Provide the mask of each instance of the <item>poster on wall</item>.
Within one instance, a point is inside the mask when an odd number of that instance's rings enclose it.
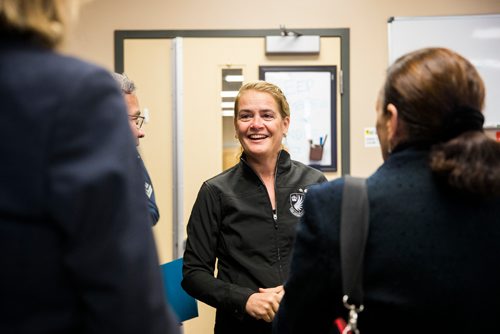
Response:
[[[336,66],[259,66],[259,79],[273,83],[280,87],[285,95],[290,106],[291,115],[290,120],[290,127],[284,144],[293,159],[323,171],[337,171],[337,135]]]

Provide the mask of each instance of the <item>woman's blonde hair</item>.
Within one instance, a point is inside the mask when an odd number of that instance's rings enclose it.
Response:
[[[66,34],[69,12],[74,4],[74,0],[0,0],[0,33],[12,34],[25,37],[35,41],[38,43],[50,48],[55,48],[61,44]]]
[[[252,90],[268,93],[271,95],[276,102],[279,108],[280,114],[283,119],[290,116],[290,108],[286,98],[284,94],[281,89],[277,86],[271,83],[264,81],[251,81],[253,82],[248,82],[241,86],[239,91],[235,100],[234,115],[236,120],[239,107],[239,101],[242,94],[247,91]]]

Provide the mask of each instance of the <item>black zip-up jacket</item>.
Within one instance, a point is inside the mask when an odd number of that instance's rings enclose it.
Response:
[[[244,155],[238,164],[204,183],[199,192],[187,226],[188,236],[184,258],[182,287],[193,297],[218,309],[217,310],[215,333],[271,333],[271,324],[250,317],[245,311],[245,305],[250,295],[262,288],[276,287],[284,283],[288,275],[291,251],[296,232],[296,226],[303,213],[302,203],[308,186],[326,181],[325,176],[319,171],[291,159],[287,151],[280,151],[275,176],[276,213],[273,211],[271,202],[264,184],[246,162]],[[217,278],[213,277],[217,258]]]

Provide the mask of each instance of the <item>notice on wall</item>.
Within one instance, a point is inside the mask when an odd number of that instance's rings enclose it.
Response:
[[[364,129],[364,145],[366,148],[373,147],[380,147],[380,145],[375,127],[368,127]]]

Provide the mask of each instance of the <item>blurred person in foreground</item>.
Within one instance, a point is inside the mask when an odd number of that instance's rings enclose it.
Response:
[[[139,105],[139,101],[135,92],[136,88],[135,83],[124,74],[112,73],[113,77],[118,84],[123,94],[128,112],[129,123],[137,148],[140,142],[139,140],[145,136],[145,132],[143,128],[143,125],[145,121],[145,115],[141,115],[141,111]],[[160,216],[155,197],[154,190],[150,176],[138,151],[137,156],[143,174],[145,191],[152,225],[156,225]]]
[[[299,218],[303,213],[302,204],[308,186],[326,181],[325,176],[319,171],[291,159],[289,153],[283,149],[282,140],[287,134],[290,122],[290,109],[284,94],[279,87],[263,81],[245,83],[240,89],[235,101],[234,118],[235,135],[240,142],[243,152],[238,164],[203,183],[191,213],[187,228],[188,239],[184,256],[183,278],[182,285],[190,295],[216,308],[215,333],[263,334],[271,332],[271,322],[279,306],[283,293],[282,285],[287,277],[290,254]],[[213,277],[217,258],[217,277]]]
[[[500,248],[500,144],[483,134],[484,84],[473,65],[455,52],[441,48],[426,48],[404,55],[390,67],[376,107],[378,134],[385,163],[367,180],[369,207],[369,231],[364,261],[364,310],[359,313],[359,329],[361,333],[480,333],[497,331],[500,306],[500,267],[498,263]],[[274,333],[327,333],[338,316],[348,317],[342,302],[339,237],[340,211],[344,178],[310,188],[305,203],[305,214],[300,225],[292,258],[290,278],[285,285],[285,294],[273,326]]]
[[[1,115],[4,127],[0,136],[0,153],[3,158],[0,174],[0,333],[178,333],[177,322],[168,316],[151,228],[143,222],[148,219],[147,204],[144,198],[142,177],[121,94],[109,73],[93,65],[59,54],[55,50],[64,39],[68,23],[79,8],[78,0],[1,0],[0,5],[0,98],[2,102]]]

